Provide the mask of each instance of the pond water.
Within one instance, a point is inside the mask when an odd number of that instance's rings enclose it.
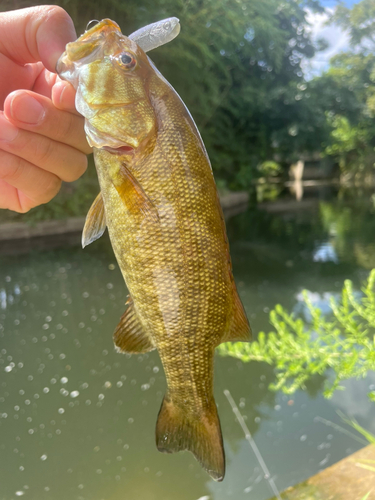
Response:
[[[235,359],[217,357],[215,371],[215,395],[219,408],[227,459],[227,473],[223,484],[212,481],[188,452],[167,456],[156,451],[154,440],[155,421],[165,389],[164,373],[157,353],[130,357],[115,353],[112,342],[112,333],[123,311],[127,292],[106,236],[84,250],[77,248],[12,257],[2,257],[0,267],[0,500],[11,500],[21,497],[34,500],[210,500],[237,499],[265,500],[273,496],[273,492],[228,403],[223,390],[229,391],[239,408],[279,491],[314,474],[363,446],[358,440],[325,421],[346,427],[336,412],[340,410],[369,430],[375,432],[374,405],[367,400],[367,393],[375,388],[375,374],[371,374],[364,380],[346,383],[346,391],[337,393],[328,401],[321,396],[324,378],[313,380],[306,391],[289,396],[269,391],[267,387],[274,379],[272,367],[258,363],[243,363]],[[301,289],[308,289],[312,298],[323,310],[327,309],[327,297],[340,291],[344,278],[351,278],[357,286],[375,263],[375,223],[373,198],[369,192],[336,192],[315,190],[291,210],[286,199],[271,213],[260,210],[237,215],[227,222],[236,281],[254,331],[269,331],[268,312],[276,303],[301,311]]]

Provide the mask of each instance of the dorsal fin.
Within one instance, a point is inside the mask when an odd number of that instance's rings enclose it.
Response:
[[[100,191],[90,208],[86,217],[85,223],[82,235],[82,246],[83,248],[91,243],[101,237],[105,230],[106,226],[106,220],[103,201],[102,196]]]
[[[145,333],[143,328],[137,317],[132,299],[130,297],[127,302],[128,306],[115,330],[113,337],[116,348],[120,352],[132,354],[149,352],[155,348],[150,337]]]
[[[228,333],[224,336],[221,342],[231,342],[240,341],[247,342],[251,341],[252,335],[251,328],[244,309],[243,305],[235,287],[234,289],[234,306],[232,319],[232,323]]]

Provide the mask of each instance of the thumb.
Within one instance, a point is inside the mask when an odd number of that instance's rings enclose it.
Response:
[[[48,70],[55,72],[55,67],[58,59],[65,49],[67,43],[77,38],[73,23],[70,17],[65,10],[57,6],[39,6],[7,12],[0,14],[0,31],[1,35],[0,46],[0,52],[19,64],[33,63],[41,61]]]

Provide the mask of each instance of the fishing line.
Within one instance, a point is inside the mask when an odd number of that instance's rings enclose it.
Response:
[[[227,397],[228,401],[232,408],[232,410],[236,417],[245,435],[246,440],[248,441],[264,473],[264,477],[269,483],[271,489],[278,500],[282,500],[282,499],[268,468],[247,426],[244,419],[237,406],[233,398],[230,393],[228,389],[224,390],[224,395]]]
[[[362,444],[368,444],[368,441],[359,437],[353,433],[349,431],[337,424],[328,420],[324,419],[323,417],[317,416],[314,419],[314,421],[318,421],[326,425],[327,426],[331,427],[340,432],[352,438]]]
[[[95,19],[93,20],[92,20],[87,23],[85,31],[87,31],[92,27],[99,23],[100,21]]]

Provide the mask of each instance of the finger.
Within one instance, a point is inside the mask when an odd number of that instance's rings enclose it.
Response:
[[[4,115],[14,124],[18,127],[24,130],[29,130],[48,138],[70,146],[88,155],[92,151],[87,142],[84,130],[84,120],[82,117],[63,110],[56,109],[51,100],[46,97],[27,91],[20,90],[14,92],[7,97],[4,104]]]
[[[56,81],[57,74],[51,72],[47,70],[43,67],[42,63],[36,63],[41,65],[42,69],[39,74],[35,81],[33,86],[30,90],[36,93],[47,97],[51,100],[52,89]],[[23,86],[19,86],[18,89],[24,88]]]
[[[3,103],[7,95],[11,92],[19,88],[31,89],[41,70],[42,65],[34,64],[28,64],[24,66],[20,66],[2,54],[0,52],[0,73],[1,77],[0,92],[0,109],[3,109]],[[11,77],[5,77],[5,75],[11,75]]]
[[[50,139],[42,135],[20,129],[6,119],[2,112],[0,115],[0,148],[4,151],[11,153],[43,169],[56,175],[61,179],[68,182],[78,179],[85,171],[87,167],[87,158],[85,154],[72,147]]]
[[[57,79],[57,80],[52,89],[51,98],[53,103],[57,108],[71,112],[81,116],[76,110],[75,105],[75,99],[76,91],[70,83]]]
[[[61,180],[55,175],[39,168],[27,161],[12,154],[0,150],[0,208],[8,209],[23,213],[40,204],[49,202],[59,191],[61,184]]]
[[[45,69],[41,63],[37,63],[32,66],[42,65],[42,69],[35,79],[34,86],[29,90],[33,90],[36,93],[43,95],[53,100],[54,94],[56,102],[53,101],[54,105],[58,104],[57,108],[72,112],[80,116],[82,116],[75,110],[75,91],[71,84],[60,79],[57,74],[51,72]],[[17,88],[27,88],[20,84]],[[68,90],[65,94],[65,89]]]
[[[0,179],[0,209],[6,209],[21,213],[24,213],[34,206],[32,200],[28,201],[29,200],[27,197],[21,201],[20,193],[18,189],[8,184],[7,182]]]
[[[23,64],[41,61],[48,70],[54,72],[57,61],[60,56],[64,51],[67,43],[76,39],[77,37],[72,20],[63,8],[56,6],[39,6],[2,13],[0,16],[0,29],[1,35],[0,48],[0,52],[19,64]]]

